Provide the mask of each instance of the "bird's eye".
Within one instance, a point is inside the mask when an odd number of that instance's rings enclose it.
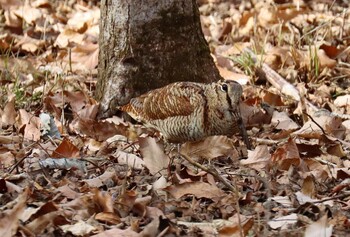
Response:
[[[221,87],[222,90],[226,92],[228,91],[228,87],[227,84],[222,84]]]

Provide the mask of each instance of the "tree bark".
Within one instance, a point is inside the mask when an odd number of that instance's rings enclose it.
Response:
[[[96,91],[96,96],[100,103],[99,117],[105,117],[114,114],[119,106],[128,103],[131,98],[153,89],[164,86],[176,81],[184,81],[209,82],[216,81],[221,78],[210,55],[210,51],[201,29],[198,7],[195,0],[143,0],[139,1],[129,0],[101,0],[100,42],[99,61],[99,76]]]

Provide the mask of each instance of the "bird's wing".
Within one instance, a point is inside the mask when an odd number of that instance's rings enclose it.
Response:
[[[165,119],[170,117],[181,116],[187,116],[191,114],[194,110],[196,106],[199,106],[198,102],[196,99],[203,96],[203,88],[195,83],[181,82],[177,82],[162,88],[154,90],[131,100],[130,103],[122,107],[122,110],[126,111],[134,118],[138,120],[143,120],[148,121],[160,119]]]

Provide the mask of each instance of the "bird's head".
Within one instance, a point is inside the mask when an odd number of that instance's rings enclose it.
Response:
[[[217,87],[216,89],[219,96],[221,100],[226,100],[232,107],[238,106],[241,96],[243,92],[242,86],[237,82],[232,80],[227,80],[225,81],[220,81],[217,83]]]

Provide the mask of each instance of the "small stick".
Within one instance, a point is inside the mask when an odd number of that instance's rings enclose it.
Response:
[[[196,162],[187,155],[180,152],[180,155],[191,164],[199,168],[212,175],[220,181],[232,192],[236,192],[236,190],[234,186],[233,186],[225,179],[220,175],[218,173],[216,170],[210,169]]]
[[[316,124],[321,130],[324,135],[327,135],[323,128],[314,120],[312,116],[311,116],[305,112],[303,113],[308,116],[311,120],[314,124],[315,122],[315,126]]]

